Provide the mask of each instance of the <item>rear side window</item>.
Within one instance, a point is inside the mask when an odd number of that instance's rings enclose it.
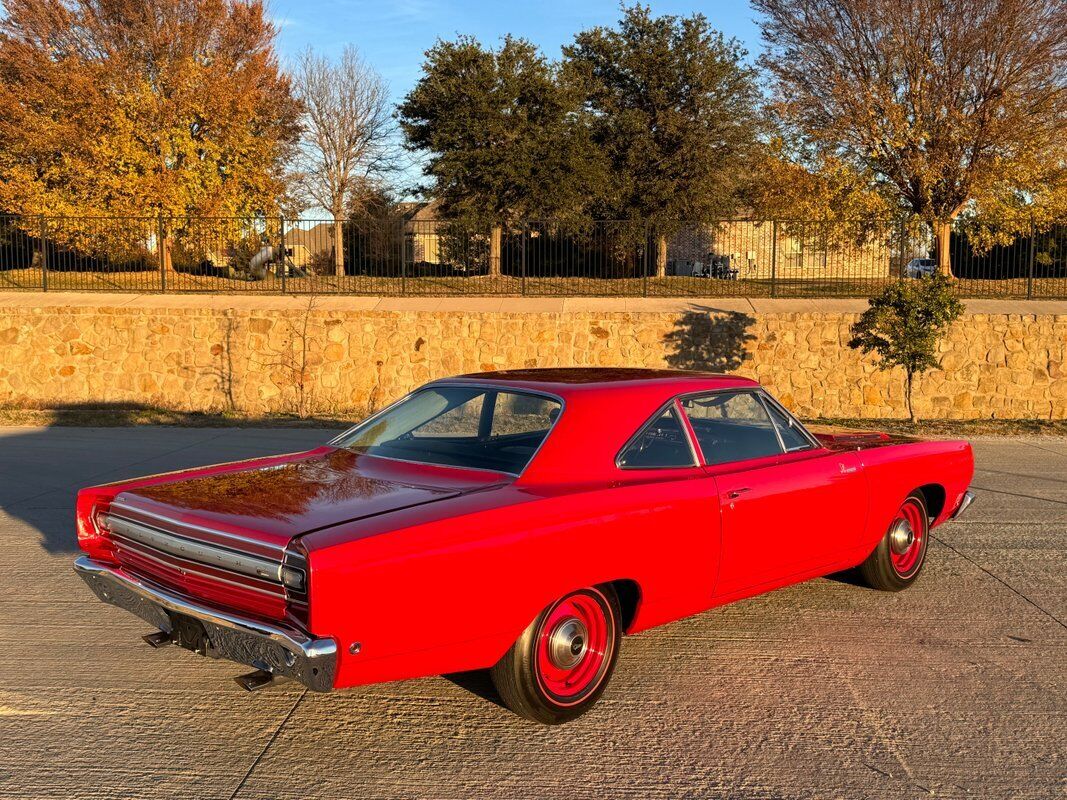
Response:
[[[620,456],[618,463],[621,467],[635,469],[646,469],[688,467],[695,466],[696,462],[688,442],[688,438],[672,404],[669,408],[645,426],[629,444]]]
[[[773,424],[763,403],[751,392],[713,394],[682,399],[682,406],[690,421],[706,463],[710,465],[721,464],[781,454],[782,450]]]

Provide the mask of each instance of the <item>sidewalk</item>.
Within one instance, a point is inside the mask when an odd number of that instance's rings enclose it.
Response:
[[[735,298],[719,297],[697,298],[591,297],[389,297],[334,295],[317,295],[314,308],[326,311],[412,311],[478,313],[554,313],[577,312],[682,313],[692,311],[714,311],[756,314],[804,313],[860,313],[868,307],[865,299],[821,298]],[[0,292],[0,309],[31,308],[102,307],[138,309],[167,309],[304,310],[312,296],[265,295],[261,296],[204,294],[152,294],[84,292]],[[964,299],[967,314],[1067,315],[1067,300],[1034,300]]]

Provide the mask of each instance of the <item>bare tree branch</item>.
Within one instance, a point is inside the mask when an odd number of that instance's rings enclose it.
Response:
[[[348,210],[361,208],[362,202],[387,175],[398,167],[400,154],[387,86],[379,74],[362,58],[354,47],[346,46],[338,60],[332,61],[307,49],[299,57],[294,77],[294,90],[305,106],[304,125],[305,130],[296,161],[297,184],[308,204],[325,208],[334,219],[334,259],[336,275],[343,276],[342,220]]]

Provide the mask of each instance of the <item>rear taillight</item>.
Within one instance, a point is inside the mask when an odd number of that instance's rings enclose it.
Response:
[[[82,490],[78,493],[76,505],[76,526],[79,547],[91,556],[109,558],[114,550],[108,535],[107,515],[114,494],[91,488]]]
[[[309,577],[310,573],[306,548],[298,541],[289,546],[284,553],[280,574],[285,593],[289,613],[302,623],[307,624],[308,618]]]

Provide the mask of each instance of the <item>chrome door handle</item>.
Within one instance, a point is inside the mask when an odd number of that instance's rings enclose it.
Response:
[[[742,487],[729,491],[727,495],[729,499],[735,499],[739,497],[744,493],[750,491],[750,487]]]

